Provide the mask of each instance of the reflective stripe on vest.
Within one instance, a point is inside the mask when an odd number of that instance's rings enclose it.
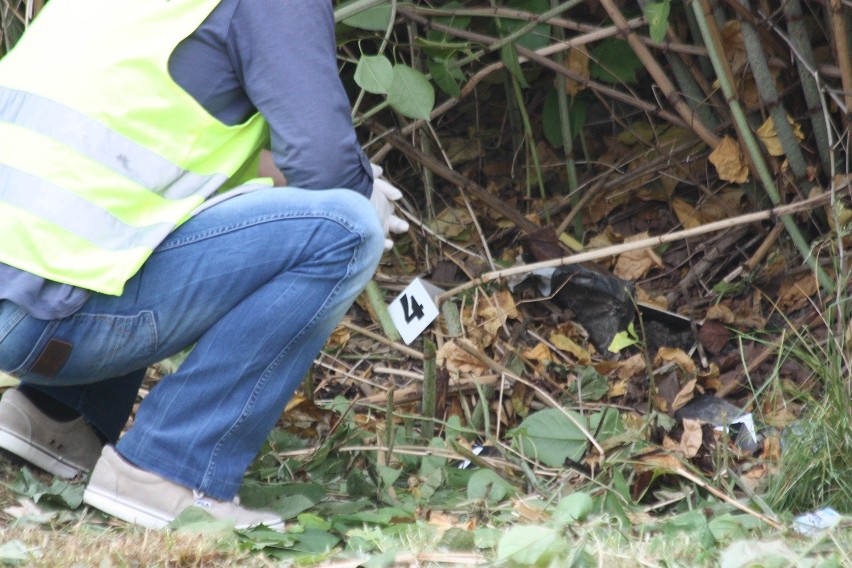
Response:
[[[0,60],[0,261],[48,279],[112,295],[122,294],[124,286],[171,231],[184,222],[218,191],[237,186],[256,176],[256,159],[269,131],[258,113],[240,125],[223,125],[171,79],[167,62],[174,48],[199,26],[217,5],[219,0],[50,0],[16,46]]]
[[[131,140],[83,114],[49,99],[37,95],[0,86],[0,121],[16,124],[47,136],[104,165],[144,187],[169,199],[179,199],[195,194],[209,195],[221,186],[229,178],[224,175],[198,175],[181,168]]]

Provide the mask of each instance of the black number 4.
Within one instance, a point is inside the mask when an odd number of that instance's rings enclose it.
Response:
[[[421,319],[425,316],[424,310],[424,306],[418,303],[415,297],[411,294],[411,306],[409,306],[409,298],[407,295],[403,295],[400,300],[402,307],[406,323],[410,323],[415,319]]]

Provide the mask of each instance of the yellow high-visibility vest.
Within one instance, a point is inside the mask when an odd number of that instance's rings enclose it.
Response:
[[[135,274],[160,242],[216,191],[247,182],[269,131],[265,121],[258,113],[241,125],[229,126],[218,121],[170,78],[167,61],[177,44],[193,32],[217,5],[219,0],[51,0],[11,52],[0,60],[0,261],[48,279],[111,295],[120,295],[127,280]]]

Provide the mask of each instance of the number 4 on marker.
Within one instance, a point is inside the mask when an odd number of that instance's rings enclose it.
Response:
[[[409,344],[417,338],[438,316],[439,312],[434,298],[443,291],[420,278],[415,278],[390,305],[388,309],[393,322],[405,343]]]
[[[410,323],[415,319],[421,320],[425,314],[423,305],[419,303],[414,295],[403,294],[400,298],[400,301],[406,323]],[[411,305],[409,307],[409,297]]]

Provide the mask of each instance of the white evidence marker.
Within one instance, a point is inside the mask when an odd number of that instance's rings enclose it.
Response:
[[[442,292],[441,289],[416,277],[409,285],[389,306],[389,313],[406,346],[410,344],[438,317],[439,311],[434,298]]]

